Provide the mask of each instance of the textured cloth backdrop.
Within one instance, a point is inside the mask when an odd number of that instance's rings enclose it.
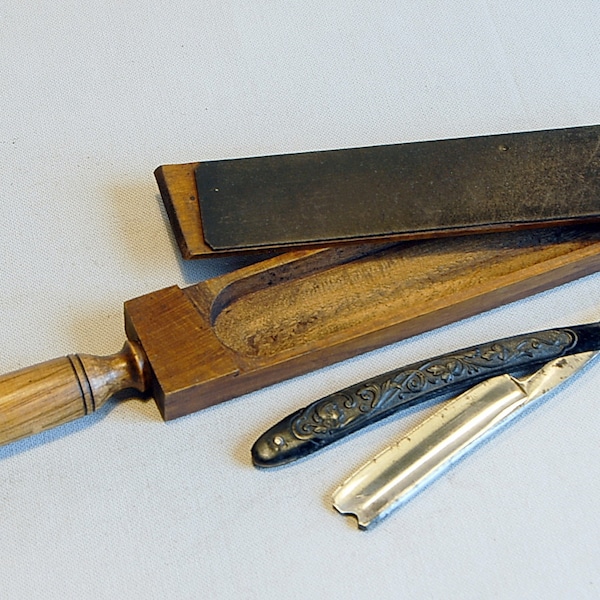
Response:
[[[353,0],[223,0],[205,1],[109,0],[34,2],[3,0],[0,7],[0,336],[0,370],[7,371],[71,352],[111,353],[123,343],[122,305],[125,300],[171,284],[187,285],[234,268],[238,260],[217,260],[188,264],[179,259],[151,172],[160,164],[389,143],[600,123],[600,5],[593,0],[572,2]],[[598,364],[504,431],[372,532],[362,532],[330,508],[330,493],[351,471],[402,434],[419,413],[392,420],[295,466],[262,473],[252,467],[248,450],[255,437],[276,420],[324,394],[394,366],[479,342],[520,332],[600,319],[600,276],[593,275],[551,291],[165,424],[151,401],[113,403],[91,418],[0,449],[0,598],[10,599],[267,599],[271,598],[364,599],[599,598],[600,590],[599,444],[600,368]]]

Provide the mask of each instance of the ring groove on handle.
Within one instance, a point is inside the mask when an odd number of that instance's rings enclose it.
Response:
[[[147,390],[150,372],[144,352],[137,344],[128,341],[120,352],[108,356],[70,355],[0,376],[0,446],[74,420],[92,413],[99,408],[113,395],[128,390],[136,390],[144,394]]]
[[[81,391],[81,396],[83,403],[85,415],[95,412],[96,408],[93,394],[90,382],[80,357],[76,354],[67,356],[71,364]]]

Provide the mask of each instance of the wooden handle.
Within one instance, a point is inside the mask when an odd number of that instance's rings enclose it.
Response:
[[[0,446],[65,423],[94,412],[116,393],[128,389],[146,392],[149,376],[144,353],[138,345],[128,341],[120,352],[109,356],[71,355],[19,370],[0,377]]]

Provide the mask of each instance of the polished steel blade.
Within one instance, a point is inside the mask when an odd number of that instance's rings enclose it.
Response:
[[[499,426],[517,414],[525,405],[554,388],[583,367],[587,362],[597,355],[597,350],[555,359],[529,377],[518,379],[506,374],[486,380],[446,404],[395,444],[385,450],[357,471],[336,490],[333,497],[333,505],[341,514],[352,514],[356,516],[360,528],[365,529],[381,519],[405,502],[445,469]]]

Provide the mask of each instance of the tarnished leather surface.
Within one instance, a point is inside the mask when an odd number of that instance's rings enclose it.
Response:
[[[200,164],[195,174],[206,241],[213,249],[271,247],[328,241],[358,240],[389,237],[410,238],[573,222],[600,218],[600,126],[585,127],[305,153],[207,162]]]

